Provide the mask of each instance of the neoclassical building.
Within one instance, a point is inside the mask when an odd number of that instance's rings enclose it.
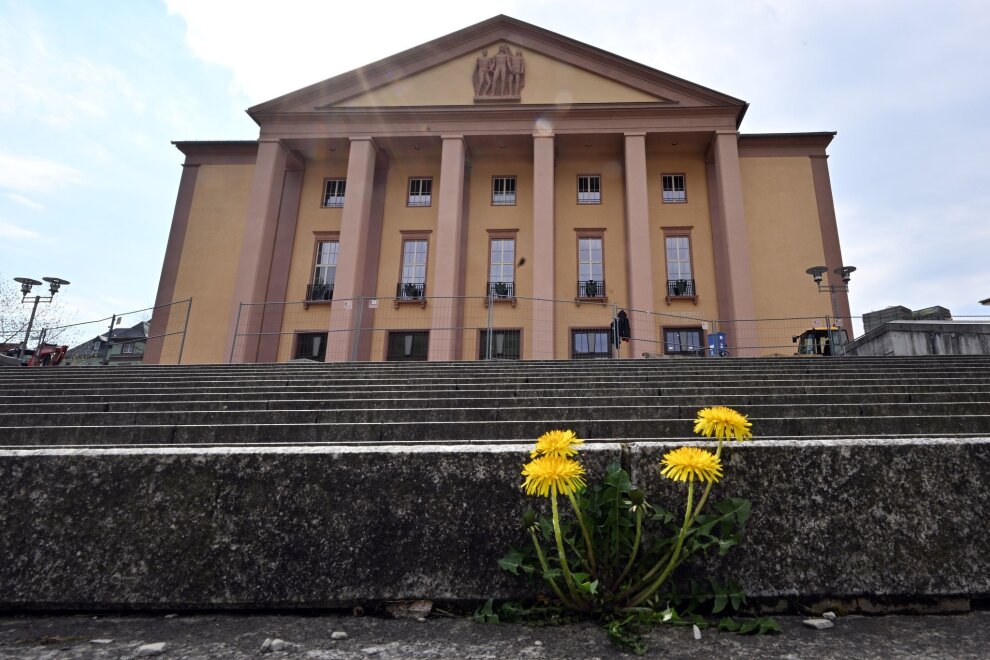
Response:
[[[811,265],[828,264],[827,284],[842,284],[831,270],[842,264],[826,154],[833,132],[757,134],[739,132],[748,103],[510,17],[500,16],[248,109],[261,131],[256,141],[175,142],[185,158],[156,304],[192,298],[182,362],[256,362],[308,357],[337,361],[356,359],[476,359],[497,342],[497,356],[537,359],[686,352],[705,345],[710,319],[743,320],[831,315],[829,296],[820,296],[804,271]],[[610,347],[608,325],[617,306],[630,311],[632,341],[619,352]],[[724,323],[733,355],[760,354],[744,323]],[[151,336],[160,335],[177,322],[164,313],[154,317]],[[840,318],[850,316],[846,295],[839,292],[834,305]],[[145,362],[170,360],[152,341]]]

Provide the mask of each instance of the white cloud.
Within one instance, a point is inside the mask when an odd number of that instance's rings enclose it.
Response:
[[[46,210],[43,205],[25,196],[15,193],[7,193],[7,197],[13,201],[21,205],[32,209],[41,211]]]
[[[19,239],[36,239],[40,237],[40,234],[32,230],[23,228],[8,222],[0,220],[0,238],[16,240]]]
[[[58,189],[68,185],[77,185],[87,183],[84,175],[74,168],[46,159],[31,157],[16,156],[0,152],[0,187],[15,191],[44,192]]]

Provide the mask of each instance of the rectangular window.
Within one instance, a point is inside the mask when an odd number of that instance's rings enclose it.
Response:
[[[404,299],[422,299],[425,294],[425,286],[428,243],[427,239],[408,239],[403,241],[403,259],[401,269],[401,276],[397,298]]]
[[[297,343],[295,355],[295,359],[307,359],[320,362],[325,362],[328,333],[299,333],[297,336]]]
[[[488,330],[479,331],[479,359],[489,359],[489,349],[491,359],[520,359],[521,351],[520,330],[503,330],[493,329],[492,334],[491,346],[488,345]]]
[[[609,337],[610,333],[608,328],[571,329],[571,355],[572,359],[608,358],[611,357]]]
[[[664,328],[664,344],[666,353],[676,355],[689,355],[704,356],[706,347],[703,343],[703,333],[701,328]]]
[[[94,341],[92,345],[91,350],[96,351],[100,350],[101,346],[101,341],[97,340],[95,341]]]
[[[601,185],[600,176],[596,175],[580,175],[578,178],[578,204],[601,204]]]
[[[134,343],[132,342],[122,343],[121,350],[121,354],[134,354]]]
[[[429,331],[389,331],[388,338],[387,361],[425,361],[428,355]]]
[[[509,238],[491,238],[490,243],[490,268],[489,283],[490,295],[497,297],[510,297],[514,296],[515,239]]]
[[[682,203],[686,202],[685,174],[662,174],[663,203]]]
[[[307,293],[307,300],[332,300],[338,254],[339,241],[334,240],[317,241],[316,256],[313,280]]]
[[[578,263],[579,267],[578,298],[590,298],[605,297],[605,290],[603,272],[603,239],[599,237],[580,237],[578,241]]]
[[[492,205],[506,205],[510,206],[516,204],[516,176],[497,176],[493,178]]]
[[[696,292],[692,270],[690,236],[686,235],[675,235],[665,234],[665,251],[667,270],[667,292],[668,304],[670,298],[681,297],[695,298]]]
[[[431,206],[432,194],[432,178],[409,178],[408,206],[425,207]]]
[[[338,208],[343,207],[346,183],[346,179],[327,179],[325,183],[325,187],[323,199],[323,206],[329,208]]]

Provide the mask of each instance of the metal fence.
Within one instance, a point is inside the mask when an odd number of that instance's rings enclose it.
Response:
[[[59,336],[60,341],[71,346],[65,357],[64,365],[78,365],[139,364],[145,361],[161,364],[181,364],[192,303],[192,298],[158,306],[118,313],[99,319],[43,328],[40,334],[38,343],[39,347],[46,342],[46,337]],[[125,330],[143,322],[148,322],[148,335],[140,328],[129,334]]]
[[[550,359],[703,356],[738,357],[807,354],[840,355],[843,342],[854,338],[856,328],[862,328],[860,317],[837,319],[827,316],[742,320],[706,319],[686,314],[630,309],[600,296],[580,296],[566,301],[515,296],[510,291],[489,287],[488,296],[438,297],[419,294],[380,298],[363,297],[335,300],[315,300],[240,304],[235,335],[227,359],[231,362],[275,362],[301,358],[336,361],[448,359]],[[628,337],[617,337],[618,329],[628,328]]]

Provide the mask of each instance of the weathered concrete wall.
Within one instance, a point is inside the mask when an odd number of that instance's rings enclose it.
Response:
[[[899,356],[943,355],[990,355],[990,323],[898,321],[892,321],[872,330],[845,347],[845,355],[873,357],[892,355]]]
[[[529,445],[493,446],[322,447],[4,450],[0,461],[0,609],[330,607],[371,600],[411,598],[477,599],[526,595],[532,587],[495,566],[511,542],[519,542],[519,517],[526,506],[548,504],[525,496],[519,488]],[[754,442],[729,449],[726,479],[716,494],[746,496],[754,501],[754,514],[745,544],[731,553],[723,566],[753,595],[824,595],[841,597],[871,594],[910,598],[944,595],[990,596],[990,529],[982,516],[990,504],[990,439]],[[680,506],[682,495],[656,474],[660,454],[673,445],[642,443],[631,446],[631,466],[641,485],[670,508]],[[594,475],[620,455],[620,445],[589,447],[581,458]]]

